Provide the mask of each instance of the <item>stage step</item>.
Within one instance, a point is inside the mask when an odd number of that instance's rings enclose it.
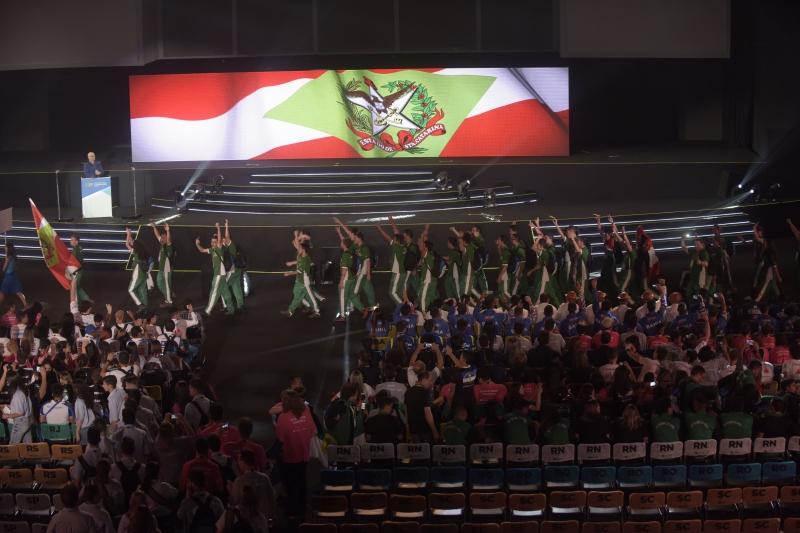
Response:
[[[126,233],[124,227],[97,224],[69,223],[55,223],[51,225],[67,248],[71,249],[70,240],[72,233],[79,233],[81,237],[81,242],[84,252],[84,261],[88,263],[103,264],[114,264],[123,265],[127,263],[130,253],[125,245]],[[43,259],[37,233],[33,222],[14,222],[12,229],[7,235],[9,241],[13,242],[19,259]]]
[[[469,200],[458,200],[455,192],[447,193],[447,199],[438,200],[434,197],[424,197],[418,200],[402,200],[393,196],[360,200],[343,199],[325,202],[314,202],[314,198],[305,198],[300,202],[296,202],[252,201],[247,203],[218,199],[212,195],[207,195],[207,201],[189,201],[188,206],[190,211],[248,214],[281,215],[368,215],[417,213],[422,212],[484,209],[482,196],[475,195]],[[496,199],[497,206],[517,205],[536,201],[536,193],[514,195],[510,194],[498,195]],[[176,207],[174,200],[154,198],[152,206],[169,209]]]

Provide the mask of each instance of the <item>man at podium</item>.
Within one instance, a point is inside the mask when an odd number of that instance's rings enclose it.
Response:
[[[83,169],[85,178],[94,178],[102,175],[104,171],[100,162],[96,160],[96,155],[92,152],[88,152],[88,162],[84,164],[84,168]]]

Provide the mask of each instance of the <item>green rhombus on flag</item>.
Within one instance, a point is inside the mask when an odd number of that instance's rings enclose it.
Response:
[[[439,156],[451,137],[495,80],[492,76],[464,75],[440,75],[413,70],[382,74],[366,70],[353,70],[341,72],[329,71],[305,85],[284,102],[268,112],[265,117],[311,128],[344,140],[359,152],[371,151],[370,157],[389,157],[409,155]]]

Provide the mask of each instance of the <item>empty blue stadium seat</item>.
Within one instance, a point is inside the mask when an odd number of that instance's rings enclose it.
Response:
[[[617,475],[617,480],[621,489],[637,487],[643,487],[653,482],[653,469],[649,466],[636,466],[630,467],[624,466],[619,468]]]
[[[612,466],[588,466],[582,468],[580,478],[582,486],[587,490],[607,488],[611,488],[616,480],[616,468]]]
[[[697,487],[713,487],[718,486],[721,484],[723,477],[723,466],[719,464],[707,465],[693,465],[689,467],[688,479],[693,491]]]
[[[764,463],[761,473],[762,479],[770,485],[779,484],[792,484],[796,475],[796,470],[797,466],[795,461],[788,461],[784,462],[770,462]]]
[[[433,467],[431,470],[431,482],[433,491],[452,489],[463,491],[467,479],[466,468],[462,466],[456,466],[452,467]]]
[[[577,487],[580,477],[580,468],[573,465],[571,466],[546,466],[544,473],[545,481],[547,488],[565,489]]]
[[[474,468],[469,471],[469,486],[471,491],[498,491],[503,490],[504,482],[504,473],[502,469],[478,469]]]
[[[681,485],[686,482],[687,474],[687,467],[684,465],[658,465],[652,467],[652,478],[656,487],[670,485]]]
[[[761,478],[762,465],[759,463],[747,463],[743,464],[732,464],[727,467],[727,482],[729,486],[744,486],[755,485],[759,483]]]
[[[398,488],[404,489],[416,489],[426,487],[430,478],[430,473],[428,467],[398,467],[394,469],[394,480]]]
[[[540,468],[511,468],[506,471],[506,482],[507,490],[514,492],[533,492],[538,491],[541,486],[542,480],[542,472]]]
[[[351,470],[337,470],[323,469],[320,473],[320,479],[323,486],[323,490],[330,491],[352,491],[355,486],[355,472]]]
[[[357,483],[360,491],[390,491],[392,486],[392,471],[387,469],[360,469],[357,473]]]

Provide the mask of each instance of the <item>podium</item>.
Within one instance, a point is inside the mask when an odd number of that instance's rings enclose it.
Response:
[[[99,177],[97,178],[81,178],[81,187],[82,211],[84,218],[93,218],[112,217],[112,211],[111,177]]]

